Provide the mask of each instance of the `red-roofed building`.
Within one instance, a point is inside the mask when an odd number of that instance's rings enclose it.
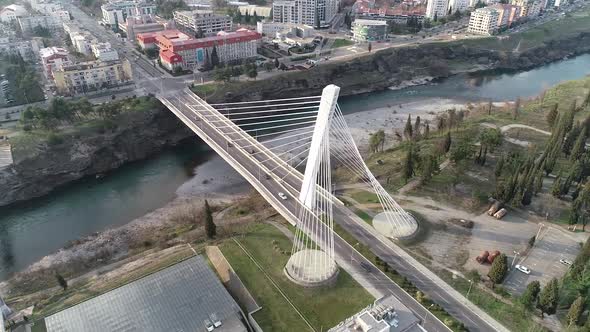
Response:
[[[220,32],[215,36],[196,39],[177,30],[167,30],[153,33],[139,34],[137,37],[138,42],[144,47],[151,45],[155,45],[161,50],[160,54],[161,60],[163,63],[162,55],[165,54],[172,60],[170,53],[163,53],[164,49],[180,56],[181,62],[180,66],[184,69],[192,70],[195,66],[198,67],[205,64],[205,58],[208,57],[208,63],[211,64],[210,58],[215,46],[220,63],[236,63],[246,59],[257,57],[257,46],[261,39],[261,34],[254,31],[243,29],[234,32]]]
[[[160,59],[162,66],[173,72],[176,67],[182,66],[182,62],[183,62],[182,56],[178,55],[170,50],[166,49],[161,51],[160,52]]]
[[[156,37],[158,32],[149,32],[145,33],[141,33],[136,35],[136,39],[138,43],[143,50],[150,48],[156,47]]]

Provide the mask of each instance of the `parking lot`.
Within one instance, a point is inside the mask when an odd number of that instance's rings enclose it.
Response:
[[[518,264],[523,265],[530,269],[531,273],[527,275],[513,267],[510,271],[503,284],[505,288],[514,294],[522,294],[528,284],[537,279],[543,286],[551,279],[555,277],[560,279],[570,266],[560,263],[560,259],[566,259],[572,263],[580,249],[577,239],[565,231],[552,227],[545,227],[541,232],[537,241],[532,249],[527,256],[521,258],[517,258],[514,265]],[[508,263],[511,264],[514,254],[509,257]]]

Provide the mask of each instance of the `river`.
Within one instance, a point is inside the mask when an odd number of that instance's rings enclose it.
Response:
[[[86,179],[72,184],[45,197],[9,208],[0,208],[0,280],[64,246],[68,242],[108,228],[122,225],[168,203],[177,195],[190,195],[205,196],[215,192],[238,192],[247,190],[238,174],[196,138],[147,160],[130,164],[112,172],[100,179]],[[409,88],[401,90],[376,92],[357,96],[340,98],[339,103],[344,113],[357,112],[417,100],[432,98],[449,98],[467,100],[510,100],[519,97],[531,97],[561,81],[577,79],[590,74],[590,55],[583,55],[572,59],[565,60],[525,72],[513,73],[487,73],[483,75],[457,75],[436,84]]]

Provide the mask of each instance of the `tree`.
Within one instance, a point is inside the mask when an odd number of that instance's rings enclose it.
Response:
[[[443,143],[443,151],[444,153],[448,153],[451,147],[452,143],[450,129],[445,136]]]
[[[280,63],[278,59],[279,58],[275,58],[274,63],[275,68],[279,69],[278,68],[280,67]]]
[[[504,156],[503,154],[498,160],[495,166],[494,175],[495,173],[496,178],[499,178],[502,174],[503,169],[505,161]]]
[[[587,128],[585,126],[579,134],[572,148],[570,156],[570,161],[574,162],[580,158],[585,149],[587,132]]]
[[[202,38],[204,37],[204,33],[201,27],[199,26],[198,26],[195,34],[195,38]]]
[[[371,134],[369,141],[370,150],[374,153],[381,151],[379,150],[383,151],[383,147],[385,138],[385,134],[383,130],[379,130],[373,134]]]
[[[479,164],[484,165],[486,160],[488,149],[492,150],[498,146],[502,143],[502,134],[500,130],[495,128],[484,128],[480,133],[479,138],[480,142],[480,146],[479,153],[476,160]],[[483,149],[483,154],[481,153]]]
[[[516,120],[518,116],[521,105],[521,100],[519,96],[515,102],[513,110],[513,120]]]
[[[489,271],[488,276],[494,285],[502,282],[506,275],[508,269],[507,262],[507,258],[505,254],[501,254],[495,258],[493,262]]]
[[[544,287],[539,296],[539,300],[537,306],[541,311],[541,318],[543,318],[545,313],[550,315],[556,312],[559,296],[558,279],[554,278]]]
[[[556,102],[549,111],[546,116],[546,120],[549,126],[552,128],[554,127],[555,123],[558,118],[559,114],[557,108],[558,110],[558,105]]]
[[[315,16],[315,28],[318,29],[320,28],[320,21],[319,12],[317,8],[316,7]]]
[[[420,116],[417,116],[415,122],[413,132],[416,137],[418,137],[420,134],[421,124],[421,120]]]
[[[584,298],[580,295],[571,305],[566,316],[566,318],[567,326],[578,325],[581,315],[584,309]]]
[[[414,166],[415,160],[414,149],[413,145],[410,145],[407,152],[404,160],[403,169],[403,176],[405,183],[407,183],[409,179],[415,175],[415,171]]]
[[[540,282],[537,280],[531,282],[527,285],[526,289],[523,293],[520,298],[520,302],[529,310],[533,308],[537,300],[539,292],[540,292]]]
[[[214,45],[211,54],[211,66],[215,68],[215,67],[219,66],[220,62],[217,50],[216,45]]]
[[[205,200],[204,206],[205,228],[206,234],[209,239],[215,238],[216,234],[216,226],[213,220],[212,212],[207,200]]]
[[[454,162],[457,163],[468,158],[472,156],[473,152],[473,145],[471,141],[467,139],[463,139],[457,143],[452,146],[450,150],[450,154],[449,158]]]
[[[421,166],[421,178],[424,183],[428,182],[432,177],[433,174],[438,172],[439,170],[438,162],[436,158],[431,155],[426,155],[423,159],[420,164]]]
[[[438,14],[436,11],[434,15],[433,21],[436,22],[438,21]]]
[[[370,41],[368,44],[367,50],[368,48],[368,52],[371,52],[372,50],[372,44]]]
[[[246,73],[249,78],[253,78],[254,79],[256,78],[258,74],[257,69],[255,65],[254,65],[249,68],[249,69]]]
[[[493,108],[493,104],[491,100],[488,103],[487,107],[488,115],[492,115],[491,114]]]
[[[66,291],[68,286],[68,284],[66,280],[62,275],[57,272],[56,271],[55,276],[57,281],[59,285],[59,286],[63,288],[63,291]]]
[[[412,115],[408,114],[407,122],[406,122],[404,130],[404,136],[405,136],[407,140],[411,140],[413,136],[413,130],[411,116]]]

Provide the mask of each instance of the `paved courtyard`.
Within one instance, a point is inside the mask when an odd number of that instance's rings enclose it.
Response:
[[[518,258],[514,264],[520,264],[528,267],[531,271],[530,275],[525,274],[514,268],[510,270],[503,284],[511,293],[520,294],[525,290],[527,284],[537,279],[543,286],[552,278],[560,278],[567,270],[569,266],[559,263],[560,259],[565,259],[573,262],[580,249],[577,238],[562,230],[552,227],[542,229],[538,240],[528,255],[522,258]],[[509,264],[512,263],[512,257],[509,257]]]

